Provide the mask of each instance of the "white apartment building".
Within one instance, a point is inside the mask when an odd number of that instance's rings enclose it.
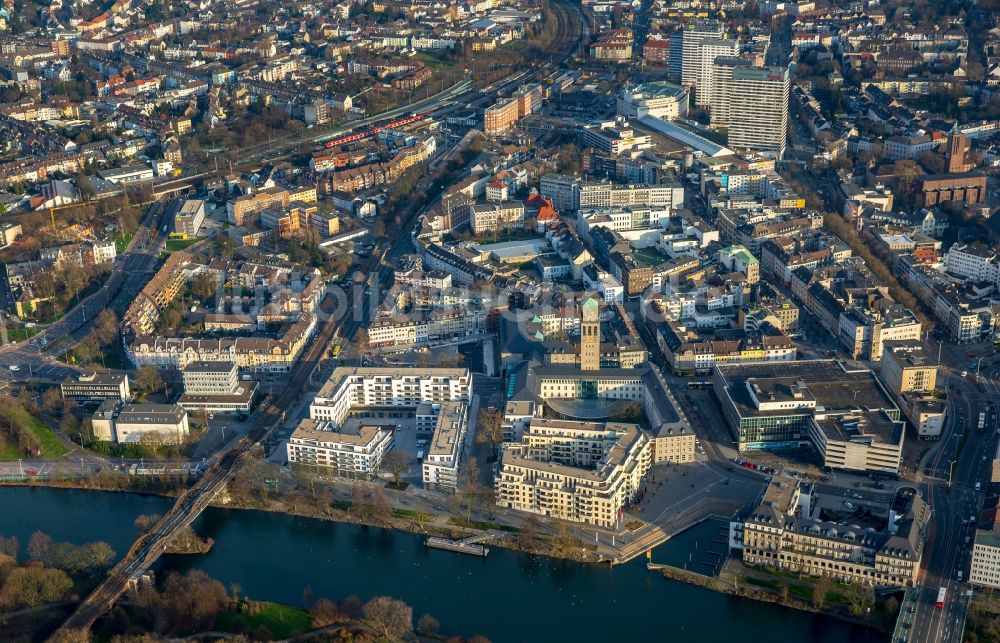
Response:
[[[843,415],[823,415],[820,411],[808,420],[807,425],[811,441],[819,453],[825,467],[865,472],[898,473],[905,436],[905,423],[891,418],[883,411],[866,411]]]
[[[470,222],[473,233],[478,235],[523,226],[525,214],[525,207],[520,201],[509,202],[477,204],[470,206]]]
[[[914,137],[900,136],[893,136],[886,138],[883,142],[883,148],[882,153],[883,157],[893,161],[904,159],[917,159],[923,152],[933,150],[939,146],[940,142],[932,139],[928,136],[924,135],[912,136]]]
[[[628,151],[648,149],[651,145],[651,136],[637,133],[621,116],[614,121],[586,125],[579,129],[582,146],[591,147],[615,156]]]
[[[94,263],[99,265],[113,262],[117,255],[117,250],[114,241],[100,241],[91,244]]]
[[[539,191],[542,196],[552,201],[554,209],[561,213],[579,209],[580,179],[572,176],[557,174],[546,174],[541,177]]]
[[[80,402],[103,400],[107,399],[126,400],[131,398],[128,375],[124,373],[101,373],[94,372],[81,374],[76,377],[69,377],[61,383],[60,387],[63,398]]]
[[[653,207],[631,206],[614,206],[616,207],[582,208],[578,211],[576,226],[581,233],[586,233],[593,227],[599,226],[618,231],[655,228],[662,228],[670,218],[670,208],[661,206]]]
[[[374,320],[368,330],[368,342],[370,347],[403,346],[420,345],[453,338],[479,335],[486,332],[486,311],[476,305],[466,307],[453,307],[441,310],[423,310],[401,315],[381,315]]]
[[[728,92],[729,146],[774,154],[779,157],[783,154],[787,140],[790,83],[788,69],[783,67],[751,68],[734,66]]]
[[[737,67],[752,67],[752,61],[734,56],[718,56],[710,62],[712,82],[706,96],[711,118],[711,127],[716,128],[728,127],[730,110],[729,95],[733,69]],[[733,187],[729,186],[729,191],[734,194]]]
[[[376,476],[383,458],[393,445],[395,427],[391,425],[361,425],[356,432],[339,432],[333,422],[304,418],[290,436],[287,446],[287,457],[290,464],[311,466],[330,470],[337,475],[350,478],[371,480]]]
[[[696,84],[696,105],[711,106],[713,93],[713,82],[715,74],[714,65],[716,59],[722,57],[735,57],[739,52],[739,45],[737,41],[724,39],[709,38],[699,42],[699,51],[698,74]]]
[[[234,362],[195,361],[188,364],[183,368],[181,373],[185,393],[207,395],[225,395],[232,394],[238,384],[238,368]]]
[[[184,392],[177,403],[189,411],[198,410],[216,412],[236,412],[249,413],[258,384],[255,380],[240,380],[236,362],[212,361],[196,361],[188,364],[181,370]]]
[[[969,576],[969,583],[974,585],[994,589],[1000,589],[1000,535],[995,531],[977,530],[975,537]]]
[[[663,462],[674,463],[687,463],[695,461],[696,439],[694,432],[683,427],[668,428],[659,432],[654,440],[654,462],[659,463]]]
[[[721,39],[724,35],[724,27],[723,22],[712,20],[690,22],[684,29],[681,36],[681,83],[688,86],[697,84],[701,76],[701,64],[702,60],[700,46],[702,41],[710,39]]]
[[[574,209],[622,207],[629,206],[642,206],[679,208],[683,206],[684,190],[681,185],[642,185],[614,186],[610,183],[598,182],[580,184],[579,199]]]
[[[624,186],[616,185],[606,182],[584,182],[578,178],[555,174],[548,174],[541,177],[539,193],[544,197],[553,201],[553,206],[560,214],[581,209],[637,206],[681,208],[684,202],[684,187],[679,184],[663,184],[651,185],[637,184]]]
[[[533,418],[519,442],[505,445],[499,470],[495,479],[498,506],[612,529],[620,523],[625,507],[637,497],[644,477],[652,462],[653,444],[637,425],[614,423],[582,422]]]
[[[624,298],[624,287],[614,276],[607,272],[598,269],[595,264],[590,264],[584,268],[582,273],[585,286],[599,293],[604,301],[608,303],[622,303]]]
[[[185,238],[191,238],[197,236],[204,221],[205,215],[205,201],[198,199],[189,199],[184,201],[174,213],[173,224],[173,232]]]
[[[1000,254],[983,243],[961,244],[957,243],[952,246],[944,257],[944,269],[949,274],[968,281],[984,281],[996,285],[1000,276]]]
[[[454,368],[408,368],[404,370],[379,367],[338,367],[310,404],[310,419],[329,421],[340,426],[353,407],[415,407],[421,403],[470,402],[473,393],[471,375],[468,369]]]
[[[438,410],[433,435],[422,463],[422,478],[425,488],[452,490],[457,489],[459,465],[464,449],[468,424],[468,404],[453,402],[443,402]]]
[[[188,415],[184,408],[175,404],[125,404],[121,400],[107,399],[97,410],[91,418],[95,438],[117,444],[132,443],[171,444],[182,444],[189,432]]]

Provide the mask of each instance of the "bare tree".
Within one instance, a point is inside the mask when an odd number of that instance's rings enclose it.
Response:
[[[412,631],[412,608],[402,601],[386,596],[376,596],[365,604],[363,610],[365,619],[376,629],[382,632],[386,638],[399,638]]]
[[[115,313],[109,309],[104,309],[98,316],[92,333],[97,341],[101,346],[106,346],[110,345],[116,341],[119,335],[119,321]]]
[[[380,524],[387,524],[393,509],[392,505],[384,490],[380,487],[376,487],[372,495],[372,502],[371,509],[372,517]]]
[[[831,584],[829,577],[823,576],[816,581],[813,587],[812,601],[813,606],[820,609],[824,607]]]
[[[383,459],[381,466],[382,471],[392,474],[395,486],[398,488],[401,483],[401,476],[409,469],[412,459],[407,453],[398,449],[392,449]]]
[[[148,394],[159,392],[165,389],[165,384],[161,372],[155,366],[147,365],[138,369],[136,376],[136,385],[143,393]]]
[[[477,428],[476,441],[480,444],[488,444],[491,449],[491,461],[495,460],[497,453],[497,447],[503,440],[504,435],[503,428],[503,418],[497,409],[490,408],[480,409],[477,420]]]
[[[519,531],[517,537],[518,544],[523,548],[528,549],[534,549],[539,543],[541,528],[541,522],[536,515],[532,514],[526,518]]]
[[[324,598],[315,602],[309,609],[312,619],[312,625],[317,628],[327,626],[344,620],[345,616],[334,602]]]
[[[369,498],[370,494],[367,488],[363,485],[357,483],[352,486],[351,492],[350,513],[355,517],[361,519],[365,518],[368,514],[369,510]]]
[[[431,614],[424,614],[419,619],[417,623],[417,630],[421,633],[427,635],[434,635],[438,633],[440,626],[439,622]]]
[[[8,538],[0,537],[0,555],[5,555],[16,561],[19,551],[20,544],[16,536],[12,536]]]
[[[869,611],[874,603],[874,593],[871,585],[853,584],[850,589],[847,596],[849,605],[849,609],[852,615],[858,616]]]

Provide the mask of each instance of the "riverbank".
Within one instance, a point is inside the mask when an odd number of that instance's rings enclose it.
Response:
[[[669,579],[694,585],[724,594],[794,609],[799,611],[827,616],[886,634],[892,634],[899,602],[894,606],[884,600],[877,607],[874,601],[869,605],[858,603],[853,614],[851,601],[847,596],[849,592],[857,591],[855,587],[823,581],[822,599],[816,592],[817,579],[809,577],[795,579],[795,575],[778,573],[772,570],[745,566],[741,561],[730,559],[718,577],[707,576],[668,565],[649,564],[649,568]]]
[[[885,643],[887,637],[839,620],[728,595],[690,584],[652,578],[642,559],[618,566],[576,564],[568,561],[493,548],[486,558],[458,555],[425,547],[424,538],[411,533],[266,512],[209,507],[193,526],[202,537],[213,538],[215,545],[206,555],[163,555],[152,570],[158,579],[199,569],[229,588],[239,585],[241,594],[257,600],[290,605],[305,605],[304,596],[357,597],[363,603],[377,596],[393,596],[412,606],[415,616],[430,612],[446,632],[483,633],[495,643],[522,643],[526,640],[571,640],[578,643],[645,639],[668,605],[671,613],[671,639],[677,643],[732,643],[732,632],[764,640],[822,643]],[[147,494],[127,494],[34,487],[0,488],[0,534],[14,535],[24,544],[37,529],[50,534],[56,540],[103,539],[119,552],[127,550],[134,540],[137,516],[167,513],[172,500]],[[716,527],[706,525],[676,536],[655,551],[655,560],[682,567],[700,542],[702,551],[716,536]],[[518,596],[518,618],[503,618],[497,596]],[[582,614],[621,614],[621,618],[581,618]]]
[[[460,539],[489,532],[504,533],[506,537],[493,537],[488,540],[490,545],[517,552],[580,563],[594,564],[608,562],[596,553],[594,545],[573,537],[561,525],[537,521],[537,525],[530,528],[518,528],[484,519],[466,519],[451,513],[434,513],[391,506],[380,506],[374,499],[358,508],[356,501],[338,499],[318,488],[311,493],[258,493],[252,496],[237,496],[225,489],[209,505],[219,508],[257,511],[406,532],[426,537],[434,536],[452,539]],[[77,480],[47,480],[0,483],[0,487],[36,487],[143,494],[157,497],[176,498],[184,488],[168,482],[164,484],[139,478],[137,487],[130,488],[122,484],[122,476],[115,476],[108,485],[92,478],[87,485],[76,484]]]
[[[318,491],[314,494],[284,493],[268,493],[246,497],[233,497],[226,489],[209,506],[221,509],[267,513],[414,534],[424,538],[434,536],[452,539],[460,539],[490,531],[504,530],[505,536],[488,540],[489,546],[529,555],[592,565],[608,563],[593,552],[593,544],[570,538],[566,533],[530,533],[485,520],[468,522],[451,514],[433,514],[395,507],[380,507],[373,501],[357,506],[353,501],[333,498]],[[740,560],[729,560],[717,578],[670,566],[659,570],[664,577],[722,594],[825,616],[879,632],[891,633],[893,620],[878,610],[871,609],[867,614],[855,615],[850,613],[846,596],[847,586],[833,586],[828,593],[829,599],[819,606],[812,603],[812,579],[791,579],[767,570],[745,567]],[[174,493],[153,493],[146,491],[147,495],[172,498]],[[8,486],[51,486],[64,488],[68,485],[29,484]],[[129,491],[116,486],[108,491]]]

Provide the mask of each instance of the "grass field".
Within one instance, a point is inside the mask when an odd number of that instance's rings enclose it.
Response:
[[[266,602],[259,602],[260,611],[255,614],[237,614],[233,612],[224,612],[219,615],[215,627],[224,631],[233,631],[240,625],[247,629],[252,630],[262,625],[268,628],[272,639],[286,639],[291,637],[294,632],[304,633],[312,630],[312,617],[306,610],[288,605]]]
[[[653,266],[659,265],[668,259],[668,257],[651,248],[644,248],[640,249],[635,249],[633,253],[636,259],[648,265]]]
[[[68,452],[51,429],[44,425],[40,420],[21,408],[17,407],[12,407],[7,410],[6,416],[19,426],[24,428],[34,436],[41,446],[41,452],[40,457],[47,458],[52,458],[61,456]],[[30,455],[22,452],[12,443],[5,441],[0,445],[0,460],[16,460]]]
[[[42,330],[41,328],[36,326],[31,328],[24,327],[16,328],[8,328],[8,336],[11,341],[21,341],[29,339]]]
[[[488,245],[496,243],[504,243],[514,241],[533,240],[542,239],[543,237],[533,230],[519,229],[513,229],[493,234],[485,234],[481,235],[475,239],[476,243],[483,245]]]
[[[491,522],[484,521],[466,520],[461,518],[453,517],[448,519],[448,524],[469,528],[484,530],[495,530],[511,532],[516,532],[519,530],[514,527]]]
[[[453,61],[446,60],[441,57],[429,52],[419,52],[413,57],[430,68],[443,67],[451,67],[457,64]]]
[[[191,238],[189,239],[170,239],[166,240],[165,245],[166,250],[171,252],[183,250],[200,241],[198,238]]]
[[[115,233],[112,237],[115,243],[117,253],[122,253],[126,251],[129,244],[134,236],[134,234],[127,234]]]

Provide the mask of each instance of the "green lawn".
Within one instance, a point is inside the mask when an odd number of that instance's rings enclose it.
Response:
[[[47,458],[52,458],[61,456],[68,452],[51,429],[46,426],[38,419],[22,408],[10,408],[9,417],[20,426],[25,428],[37,439],[41,446],[41,452],[40,457]],[[26,456],[10,443],[4,443],[0,448],[0,460],[15,460]]]
[[[447,522],[452,525],[483,530],[495,530],[512,532],[516,532],[519,530],[511,526],[490,522],[473,520],[469,521],[461,518],[451,517]]]
[[[14,328],[8,328],[8,338],[12,341],[21,341],[29,339],[42,330],[41,328],[36,326],[31,328],[24,327]]]
[[[426,521],[432,520],[435,516],[433,514],[425,513],[407,509],[395,508],[392,513],[399,517],[404,517],[416,519],[421,518]]]
[[[171,252],[183,250],[202,240],[198,238],[190,238],[188,239],[170,239],[166,240],[165,245],[166,250]]]
[[[704,138],[721,145],[726,145],[728,142],[728,128],[721,128],[718,130],[708,130],[699,132]]]
[[[257,614],[237,614],[233,612],[223,612],[218,616],[215,627],[219,630],[226,631],[234,631],[240,628],[248,630],[252,630],[262,625],[268,628],[273,639],[288,639],[296,632],[303,633],[312,630],[312,617],[306,610],[288,605],[268,602],[259,602],[255,604],[261,608]]]
[[[135,233],[129,234],[116,233],[110,237],[114,240],[117,252],[122,253],[126,251],[130,242],[131,242]]]
[[[457,64],[453,61],[446,60],[439,56],[429,52],[419,52],[413,57],[429,68],[444,67],[450,67]]]
[[[494,243],[503,243],[513,241],[540,239],[544,237],[533,230],[521,229],[513,229],[493,234],[485,234],[478,236],[475,240],[477,244],[488,246]]]
[[[651,248],[643,248],[641,249],[636,249],[632,252],[636,259],[648,265],[655,266],[667,261],[668,257]]]

